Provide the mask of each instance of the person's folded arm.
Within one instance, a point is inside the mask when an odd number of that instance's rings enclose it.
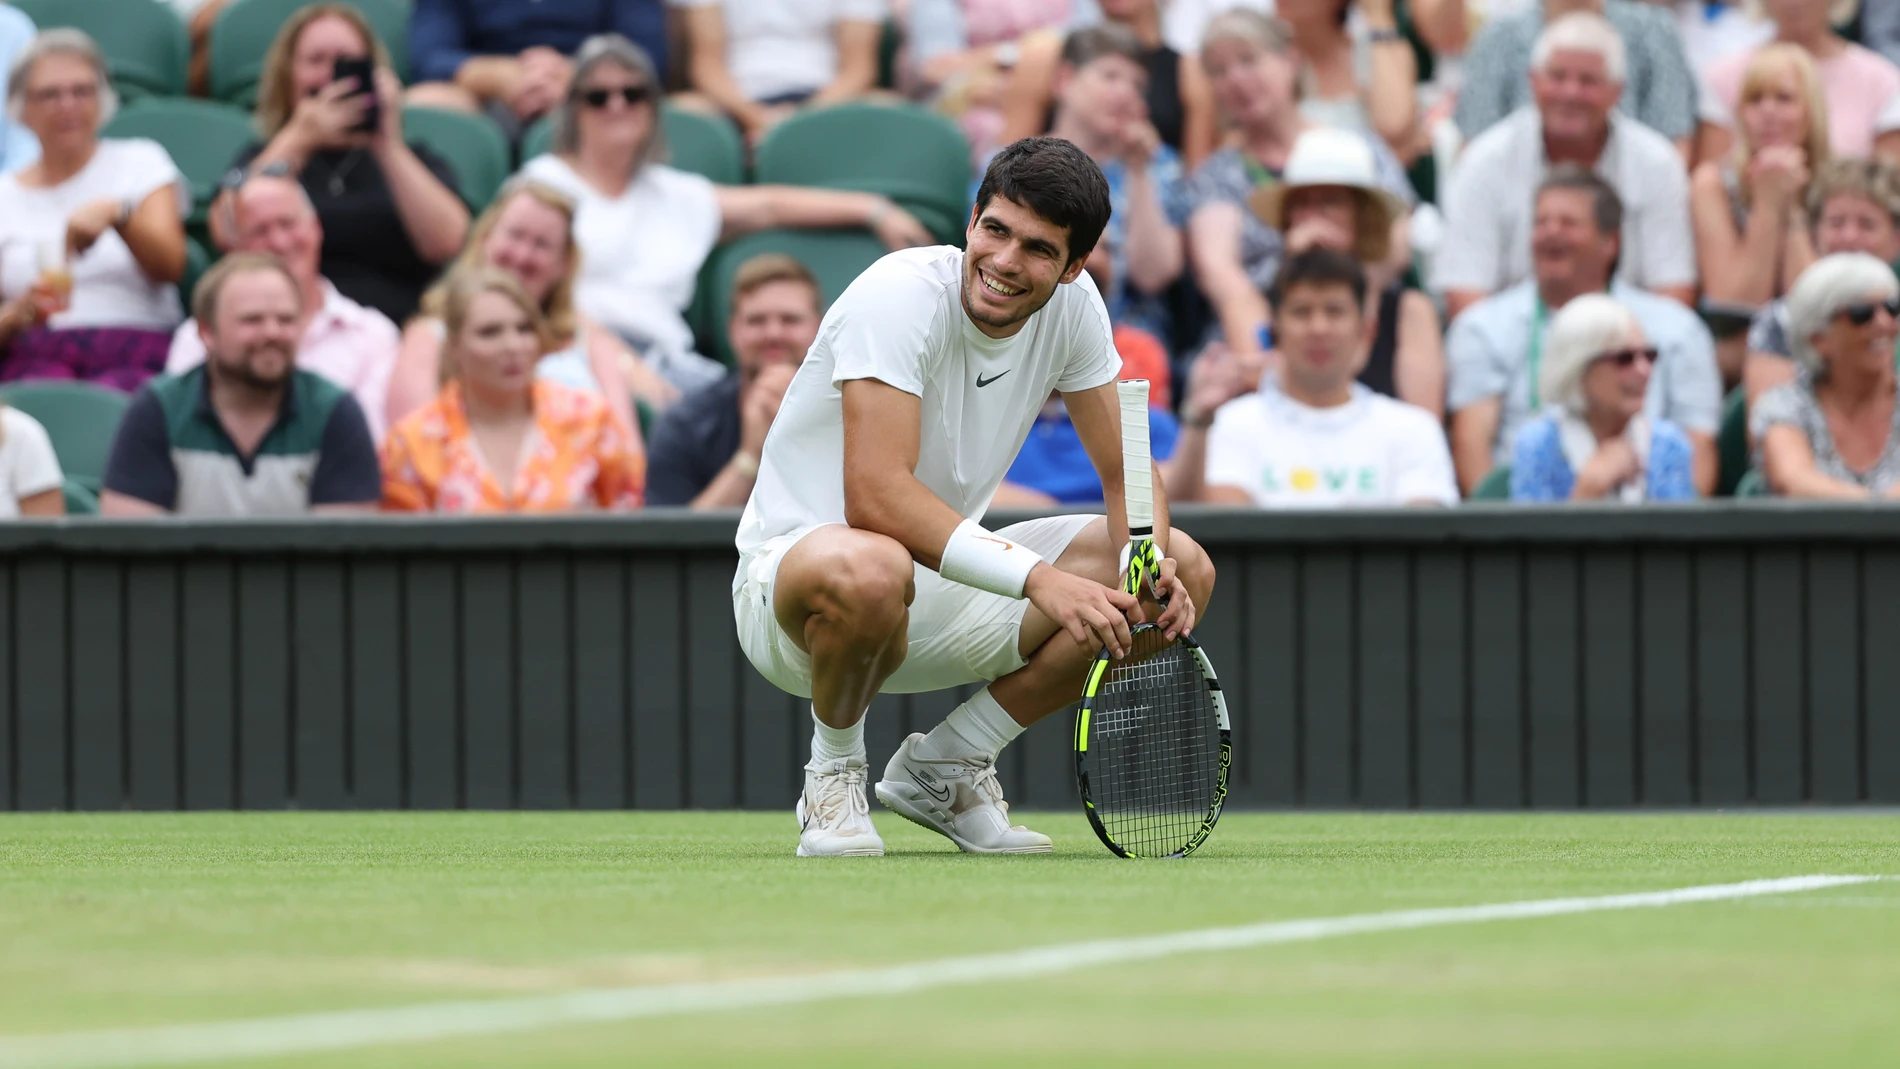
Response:
[[[1763,473],[1770,488],[1779,496],[1803,499],[1828,500],[1867,500],[1871,496],[1866,488],[1824,475],[1817,469],[1811,444],[1805,434],[1795,425],[1775,422],[1766,428],[1762,436]]]
[[[431,264],[445,264],[461,250],[471,219],[467,208],[450,182],[419,156],[401,137],[400,108],[385,109],[385,133],[377,138],[373,151],[407,237],[422,260]],[[395,80],[387,71],[379,71],[379,84],[389,87]],[[383,95],[392,100],[397,96],[393,90]]]
[[[1450,447],[1460,491],[1468,497],[1491,471],[1494,465],[1494,449],[1502,411],[1502,398],[1494,396],[1477,400],[1453,412],[1451,419]]]
[[[882,33],[882,23],[859,19],[840,19],[834,28],[837,59],[836,71],[831,82],[819,89],[809,101],[810,105],[821,105],[855,98],[870,92],[877,84],[879,46]]]
[[[921,441],[921,398],[875,378],[848,380],[842,384],[845,518],[849,527],[885,535],[905,546],[915,560],[934,570],[941,568],[944,550],[952,534],[965,519],[915,477]]]
[[[319,457],[308,486],[309,510],[314,513],[352,513],[376,511],[385,497],[385,484],[378,452],[361,407],[352,396],[346,394],[337,400],[326,423],[319,447]]]
[[[1446,371],[1443,334],[1437,312],[1430,299],[1420,292],[1409,289],[1402,294],[1398,306],[1398,323],[1394,369],[1395,386],[1399,399],[1422,408],[1442,420],[1445,406]]]
[[[1126,231],[1128,275],[1128,284],[1144,295],[1159,295],[1180,278],[1184,267],[1184,239],[1182,233],[1169,219],[1161,200],[1160,183],[1150,167],[1128,168],[1128,214]]]
[[[883,195],[785,185],[714,186],[722,223],[720,242],[726,242],[758,231],[777,227],[808,228],[866,227],[875,231],[892,249],[931,242],[930,232],[900,207]]]
[[[177,473],[173,464],[165,414],[156,396],[147,387],[134,395],[114,435],[102,479],[101,515],[116,517],[147,517],[167,514],[175,507],[178,485]]]
[[[451,0],[414,0],[407,35],[411,74],[416,81],[458,81],[463,67],[476,56],[467,46],[469,35],[460,6]]]
[[[169,183],[148,194],[137,206],[119,229],[121,237],[141,270],[148,278],[161,283],[178,283],[183,277],[188,257],[177,189]]]
[[[764,124],[766,111],[741,90],[728,65],[727,58],[727,39],[723,7],[717,3],[699,3],[685,9],[685,34],[689,43],[688,74],[691,87],[734,118],[745,131],[751,132]]]
[[[1242,262],[1242,208],[1231,203],[1217,202],[1201,206],[1190,215],[1188,248],[1195,274],[1204,295],[1214,307],[1229,347],[1239,356],[1259,353],[1258,327],[1270,321],[1271,312],[1266,298],[1254,285]]]
[[[1373,42],[1370,46],[1370,77],[1362,92],[1373,130],[1402,158],[1414,149],[1417,138],[1417,63],[1409,43],[1402,39]],[[1375,5],[1361,4],[1370,30],[1397,32],[1397,26],[1390,0],[1379,0]],[[1372,9],[1376,6],[1385,9],[1375,14]]]

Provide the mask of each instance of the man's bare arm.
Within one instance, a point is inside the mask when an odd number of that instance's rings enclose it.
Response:
[[[921,398],[874,379],[858,379],[843,384],[845,513],[848,526],[888,536],[906,547],[916,561],[938,570],[947,540],[964,518],[914,476],[920,450]]]

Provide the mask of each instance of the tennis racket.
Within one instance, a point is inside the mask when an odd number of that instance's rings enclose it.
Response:
[[[1088,671],[1074,734],[1077,787],[1089,820],[1100,840],[1119,857],[1186,857],[1206,840],[1218,819],[1224,802],[1231,757],[1231,730],[1225,701],[1214,669],[1198,642],[1186,634],[1170,644],[1158,624],[1144,623],[1132,628],[1132,647],[1121,660],[1104,648]],[[1118,383],[1122,420],[1125,501],[1130,541],[1125,551],[1123,590],[1138,596],[1152,589],[1158,573],[1154,540],[1147,381],[1132,380]]]

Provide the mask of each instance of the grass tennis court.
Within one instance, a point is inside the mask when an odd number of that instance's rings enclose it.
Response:
[[[787,813],[54,815],[0,817],[0,1068],[21,1065],[20,1036],[488,998],[506,1002],[571,990],[802,975],[1259,921],[1640,891],[1819,873],[1900,875],[1900,815],[1227,815],[1201,854],[1185,862],[1123,862],[1107,856],[1078,816],[1038,814],[1026,822],[1057,837],[1055,856],[976,859],[879,810],[890,857],[816,862],[791,857],[796,830]],[[427,1066],[826,1065],[864,1061],[933,1066],[1082,1064],[1477,1065],[1858,1065],[1900,1062],[1900,880],[1791,894],[1648,909],[1381,932],[1092,967],[1041,978],[941,987],[919,993],[644,1019],[223,1063],[265,1066]]]

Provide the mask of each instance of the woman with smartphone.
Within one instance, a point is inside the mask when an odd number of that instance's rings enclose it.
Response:
[[[445,161],[404,142],[400,87],[385,47],[356,8],[343,3],[317,3],[300,9],[283,25],[266,56],[254,119],[262,139],[240,152],[231,181],[240,181],[246,170],[296,175],[315,206],[325,237],[320,271],[345,295],[401,323],[415,312],[422,291],[463,245],[470,215],[454,189],[454,176]],[[229,193],[220,197],[212,213],[212,234],[222,246],[229,242]]]
[[[7,86],[8,108],[39,138],[41,159],[0,182],[0,379],[80,379],[132,390],[163,367],[172,331],[183,318],[175,284],[184,271],[186,250],[181,218],[190,196],[176,167],[161,145],[145,139],[101,138],[99,132],[117,106],[102,56],[93,41],[77,29],[52,29],[37,36],[13,67]]]

